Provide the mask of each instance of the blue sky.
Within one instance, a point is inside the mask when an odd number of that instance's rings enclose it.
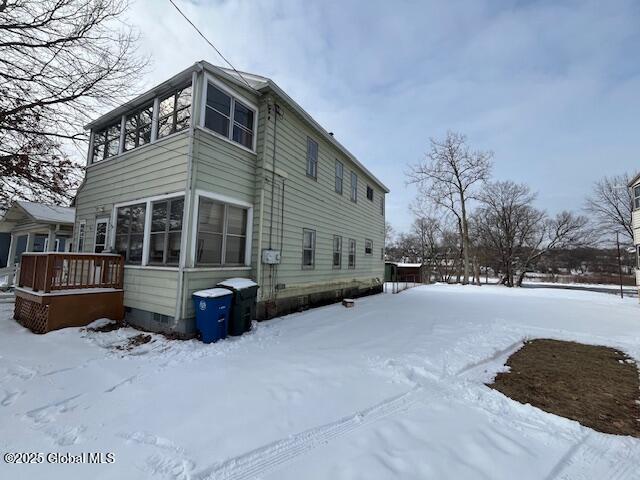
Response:
[[[494,151],[494,177],[528,183],[538,194],[537,205],[552,212],[564,209],[580,210],[592,183],[602,176],[640,169],[640,2],[636,1],[420,1],[194,1],[175,0],[237,68],[271,77],[377,175],[392,191],[387,200],[387,217],[397,231],[407,231],[412,220],[408,207],[416,191],[404,183],[407,165],[423,160],[430,137],[442,137],[449,128],[466,134],[472,147]],[[153,55],[153,64],[144,81],[147,88],[202,58],[221,65],[216,54],[191,28],[165,0],[137,0],[130,10],[129,21],[143,33],[142,51]]]

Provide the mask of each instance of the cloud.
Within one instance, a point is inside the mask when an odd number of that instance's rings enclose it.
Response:
[[[640,99],[640,64],[635,60],[640,44],[640,4],[631,0],[615,2],[580,1],[500,2],[470,0],[451,2],[397,1],[338,1],[306,2],[289,0],[243,1],[179,2],[181,7],[237,68],[271,77],[340,140],[393,190],[388,200],[387,216],[397,230],[406,230],[411,222],[408,206],[416,191],[405,186],[405,167],[422,159],[430,137],[442,136],[448,128],[465,132],[475,147],[495,151],[495,176],[528,183],[539,192],[539,206],[553,210],[580,208],[591,182],[604,175],[637,169],[640,138],[636,130]],[[131,9],[129,21],[140,28],[144,36],[143,49],[154,56],[154,69],[145,81],[149,87],[202,58],[219,64],[223,62],[166,1],[138,0]]]

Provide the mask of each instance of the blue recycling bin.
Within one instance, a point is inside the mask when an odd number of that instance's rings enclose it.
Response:
[[[193,294],[195,313],[196,311],[196,326],[201,335],[201,338],[204,343],[211,343],[226,338],[231,304],[233,293],[227,289],[219,288],[198,291]]]

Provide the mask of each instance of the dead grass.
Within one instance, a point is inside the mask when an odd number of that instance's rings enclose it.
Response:
[[[612,348],[601,346],[592,346],[571,342],[546,339],[537,339],[528,342],[508,359],[509,372],[498,373],[493,384],[488,385],[520,403],[533,405],[545,411],[571,419],[600,432],[640,437],[640,381],[636,363],[625,354]]]
[[[128,351],[133,349],[138,346],[151,342],[153,336],[146,334],[138,334],[127,339],[127,343],[120,345],[115,346],[115,349],[120,350],[124,350]]]

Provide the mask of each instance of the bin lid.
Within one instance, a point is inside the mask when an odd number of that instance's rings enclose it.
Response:
[[[198,297],[205,298],[213,298],[220,297],[233,294],[232,292],[226,289],[220,288],[213,288],[211,289],[201,290],[193,293],[193,295]]]
[[[219,286],[224,286],[235,289],[235,290],[239,290],[256,286],[258,286],[258,284],[250,279],[244,278],[231,278],[218,283]]]

